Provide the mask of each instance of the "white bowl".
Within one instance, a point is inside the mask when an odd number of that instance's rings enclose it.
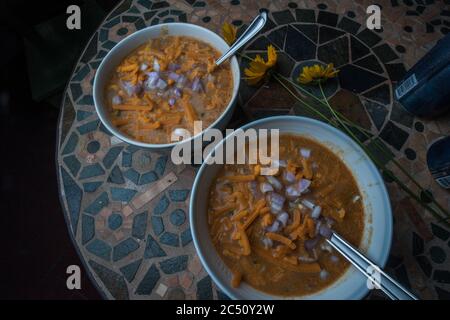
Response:
[[[167,23],[148,27],[140,30],[130,35],[122,40],[110,50],[101,63],[95,75],[93,87],[93,97],[97,114],[104,125],[110,132],[123,141],[141,147],[156,149],[169,149],[179,143],[188,143],[200,138],[205,131],[212,128],[224,129],[230,119],[236,102],[240,81],[240,69],[236,57],[231,58],[230,62],[233,79],[233,90],[231,98],[227,106],[222,113],[208,128],[204,128],[203,131],[190,139],[178,142],[163,144],[152,144],[138,141],[123,133],[112,124],[105,99],[105,89],[112,75],[116,68],[130,53],[143,44],[154,38],[160,37],[162,31],[170,35],[179,36],[189,36],[208,43],[221,53],[223,53],[229,49],[228,44],[217,34],[205,28],[193,24],[183,23]]]
[[[322,122],[308,118],[292,116],[276,116],[255,121],[242,127],[243,131],[248,128],[263,129],[279,129],[281,133],[290,133],[310,138],[326,146],[342,159],[352,173],[362,195],[365,214],[364,218],[365,224],[360,250],[381,267],[385,265],[389,254],[392,236],[392,214],[389,198],[383,180],[374,164],[359,146],[349,137],[342,132]],[[231,273],[218,254],[210,238],[207,221],[207,211],[208,191],[214,178],[222,165],[208,165],[204,163],[199,170],[194,183],[190,201],[190,224],[194,244],[201,261],[208,273],[223,292],[233,299],[362,299],[368,292],[366,279],[358,270],[351,266],[336,282],[320,291],[309,295],[294,297],[275,296],[259,291],[244,283],[237,289],[230,286]]]

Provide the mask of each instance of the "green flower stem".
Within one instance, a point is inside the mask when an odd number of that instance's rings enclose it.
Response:
[[[419,196],[412,191],[380,162],[372,156],[370,152],[364,144],[359,141],[359,140],[347,126],[347,125],[355,128],[367,138],[371,139],[370,134],[369,136],[370,131],[352,122],[341,113],[331,107],[323,91],[321,84],[319,85],[324,99],[320,99],[291,80],[276,72],[272,73],[276,80],[298,101],[308,108],[308,110],[318,115],[325,121],[337,127],[334,121],[331,120],[326,116],[315,108],[298,97],[282,80],[286,81],[297,88],[302,92],[320,103],[330,109],[330,111],[336,119],[362,148],[377,165],[387,175],[399,185],[399,187],[407,193],[421,205],[435,216],[440,222],[444,222],[448,225],[450,225],[446,220],[450,219],[450,213],[445,210],[435,199],[431,199],[434,205],[447,217],[443,217],[433,208],[427,204],[424,203]],[[424,191],[423,187],[402,167],[400,163],[393,158],[391,160],[398,169],[403,173],[422,191]],[[374,144],[378,150],[387,156],[391,156],[390,155],[382,144],[375,139],[373,139]],[[240,56],[249,60],[253,60],[253,59],[244,54],[240,54]]]
[[[296,83],[288,78],[283,76],[280,73],[279,75],[283,80],[287,81],[293,85],[298,89],[307,95],[311,97],[323,105],[326,106],[324,100],[317,97],[313,94],[306,90]],[[341,113],[339,111],[335,110],[336,113],[349,124],[354,127],[362,131],[364,131],[370,133],[370,131],[358,125],[353,123]]]
[[[443,222],[450,227],[450,224],[445,220],[447,219],[443,217],[431,207],[426,204],[422,202],[422,200],[394,175],[381,164],[378,160],[373,157],[367,147],[361,143],[353,133],[341,119],[337,115],[335,110],[331,107],[326,99],[324,100],[328,103],[325,104],[330,110],[334,116],[346,130],[349,135],[359,144],[377,166],[383,170],[384,174],[386,174],[398,184],[400,188],[408,194],[426,209],[431,212],[433,216],[441,222]],[[274,74],[274,78],[297,100],[304,105],[310,110],[325,120],[326,122],[331,123],[331,121],[322,113],[318,111],[313,107],[298,97],[278,76],[279,75]],[[321,86],[321,92],[324,94]]]
[[[414,193],[402,182],[394,175],[389,171],[374,157],[371,154],[365,145],[361,143],[353,133],[341,119],[337,115],[327,100],[321,84],[319,84],[319,87],[328,107],[333,114],[337,119],[340,124],[344,127],[347,132],[363,149],[379,168],[383,170],[384,173],[390,175],[391,178],[406,192],[423,206],[430,212],[431,212],[436,219],[440,220],[445,219],[433,208],[422,202],[419,196]],[[449,224],[446,220],[445,223],[446,225],[450,226],[450,222]]]
[[[370,139],[370,131],[358,125],[353,123],[346,117],[343,114],[336,110],[334,110],[336,114],[344,120],[353,127],[359,130],[363,134],[364,134],[366,138]],[[328,100],[320,99],[303,88],[299,85],[284,76],[280,76],[285,80],[293,84],[294,86],[320,103],[326,106],[327,105],[323,102]],[[393,158],[392,160],[400,169],[406,175],[421,189],[423,189],[413,177]],[[373,140],[378,149],[384,153],[387,157],[389,155],[383,146],[377,140]]]
[[[281,75],[283,80],[287,81],[306,94],[313,98],[321,104],[331,108],[325,95],[323,93],[324,99],[320,99],[291,80]],[[425,192],[425,190],[413,176],[393,157],[390,161],[410,180],[418,187],[420,191]],[[341,113],[333,109],[335,116],[343,119],[345,123],[359,130],[366,138],[371,139],[370,134],[369,136],[370,131],[357,125],[353,123]],[[374,146],[386,156],[389,157],[390,155],[382,144],[377,140],[373,138]],[[450,213],[444,208],[433,198],[431,200],[434,205],[444,214],[450,218]],[[326,103],[323,102],[326,101]]]
[[[307,107],[311,112],[313,112],[323,118],[326,122],[331,123],[330,119],[322,113],[312,106],[304,101],[298,98],[294,92],[278,77],[278,74],[274,73],[273,75],[276,80],[293,96],[301,103]]]

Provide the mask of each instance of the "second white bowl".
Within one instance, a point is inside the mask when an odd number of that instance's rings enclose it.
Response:
[[[227,106],[219,117],[207,128],[203,128],[203,131],[190,139],[179,142],[163,144],[152,144],[138,141],[123,133],[117,128],[111,122],[105,99],[105,89],[114,71],[121,61],[137,48],[151,39],[160,37],[162,32],[176,36],[188,36],[193,37],[210,44],[222,54],[229,49],[228,44],[217,34],[205,28],[193,24],[183,23],[168,23],[148,27],[132,34],[122,40],[110,50],[101,63],[95,75],[93,87],[93,97],[97,113],[104,126],[113,134],[121,140],[140,147],[155,149],[169,149],[179,143],[189,143],[196,139],[200,139],[203,133],[210,128],[224,129],[229,121],[233,112],[237,97],[240,81],[240,71],[236,56],[230,59],[233,82],[233,90],[231,98]]]
[[[248,128],[261,129],[280,129],[280,134],[287,133],[308,137],[327,147],[342,159],[353,175],[363,198],[365,224],[360,249],[365,254],[380,267],[384,267],[389,254],[392,236],[392,215],[389,197],[382,178],[377,169],[370,159],[358,145],[349,137],[342,132],[322,122],[308,118],[292,116],[276,116],[255,121],[242,127],[243,131]],[[217,253],[209,234],[207,212],[209,188],[223,165],[207,165],[205,161],[196,176],[190,200],[190,222],[193,241],[200,259],[203,265],[211,277],[225,294],[235,299],[360,299],[368,293],[367,280],[356,268],[351,267],[335,282],[322,290],[312,294],[298,297],[287,297],[275,296],[259,291],[244,283],[238,288],[233,288],[230,284],[232,276],[231,272]],[[220,147],[219,143],[216,148]]]

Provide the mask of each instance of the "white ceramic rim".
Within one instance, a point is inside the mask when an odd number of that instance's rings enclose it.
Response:
[[[388,259],[392,244],[393,224],[392,210],[389,196],[382,177],[374,164],[360,146],[347,135],[341,131],[323,122],[310,118],[298,116],[275,116],[256,120],[241,127],[240,129],[245,130],[249,128],[273,121],[293,121],[300,120],[315,125],[324,127],[347,142],[351,147],[365,155],[367,163],[375,177],[380,182],[380,186],[383,196],[383,201],[387,208],[386,212],[384,213],[387,217],[385,227],[384,225],[385,237],[390,241],[385,242],[381,257],[378,257],[378,264],[380,268],[384,268]],[[240,298],[235,296],[233,292],[229,290],[228,285],[222,282],[216,275],[210,267],[206,260],[204,253],[197,237],[198,230],[196,221],[193,213],[201,176],[208,166],[205,159],[196,175],[191,194],[189,209],[189,220],[193,242],[198,256],[203,266],[212,279],[216,284],[226,295],[235,300]],[[366,286],[361,286],[355,289],[351,299],[358,300],[366,296],[369,290]],[[285,299],[291,300],[296,299],[312,299],[305,296],[286,297],[267,294],[276,300]],[[340,282],[345,274],[329,286],[316,293],[323,292]],[[211,157],[211,154],[221,145],[222,145],[229,136],[227,136],[221,142],[216,145],[207,158]],[[296,134],[294,131],[292,134]],[[350,268],[354,268],[352,265]],[[346,273],[350,270],[349,268]]]
[[[216,120],[209,126],[196,135],[188,139],[177,142],[162,144],[153,144],[141,142],[133,139],[121,133],[114,125],[110,124],[110,121],[99,112],[99,106],[101,102],[101,97],[103,94],[104,88],[99,88],[98,80],[98,76],[102,71],[104,66],[115,53],[114,52],[123,47],[126,47],[131,40],[153,29],[162,29],[167,27],[170,35],[170,26],[178,26],[201,30],[207,33],[213,38],[214,38],[228,49],[229,46],[224,39],[214,32],[206,28],[193,24],[176,22],[178,23],[165,23],[146,27],[131,34],[120,41],[112,48],[102,60],[95,74],[93,86],[93,96],[96,112],[104,126],[114,135],[121,140],[130,144],[141,147],[155,149],[166,149],[182,143],[189,143],[200,137],[208,130],[217,126],[223,119],[230,110],[234,107],[239,89],[240,82],[233,84],[233,92],[230,100],[227,106]],[[239,65],[235,56],[230,59],[231,69],[232,72],[237,72],[237,79],[241,79]],[[213,44],[209,43],[207,39],[198,39],[208,43],[217,50],[218,50]],[[129,51],[130,53],[137,48],[133,47]],[[185,36],[190,36],[187,32]],[[106,110],[106,107],[102,108]]]

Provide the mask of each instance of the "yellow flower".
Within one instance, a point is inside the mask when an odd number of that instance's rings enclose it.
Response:
[[[222,27],[222,31],[224,40],[231,46],[235,41],[236,40],[237,28],[234,26],[226,22],[225,22]]]
[[[340,70],[335,70],[332,62],[325,67],[321,65],[317,64],[311,66],[307,66],[303,67],[302,72],[299,77],[298,81],[303,84],[308,84],[312,83],[315,84],[325,82],[327,79],[335,77]]]
[[[245,78],[250,85],[254,85],[260,82],[264,78],[267,73],[267,71],[275,65],[277,60],[277,54],[275,48],[270,44],[267,49],[267,62],[258,54],[249,64],[249,68],[245,68],[244,73],[246,77]]]

